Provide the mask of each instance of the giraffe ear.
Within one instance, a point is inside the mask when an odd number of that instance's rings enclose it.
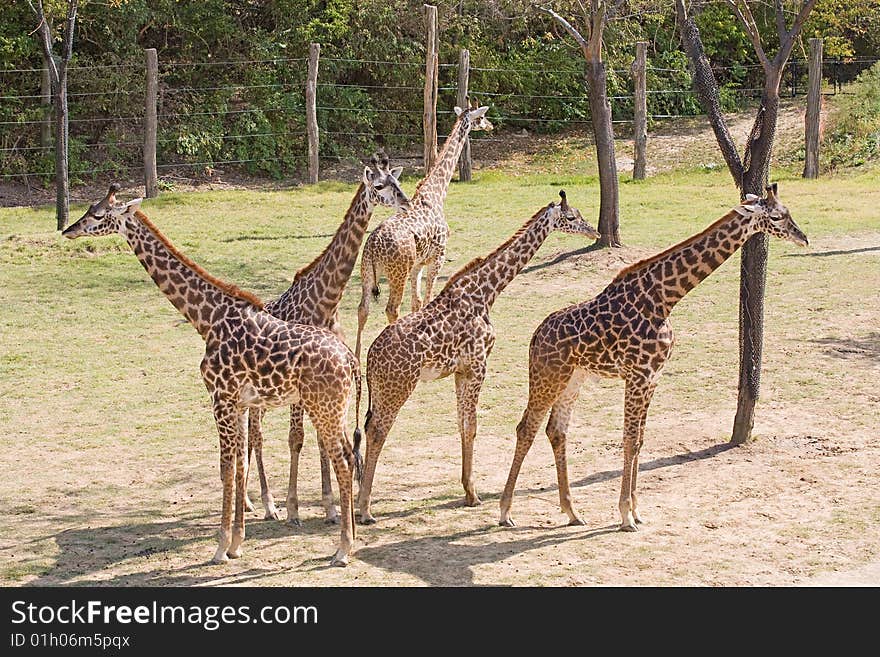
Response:
[[[747,202],[735,207],[733,210],[742,216],[746,217],[756,213],[760,211],[761,207],[756,204],[750,204]]]
[[[397,166],[399,167],[394,167],[391,171],[391,175],[397,180],[399,180],[401,173],[402,175],[403,167],[401,166]]]
[[[365,185],[369,186],[371,181],[372,172],[369,166],[365,166],[363,172],[362,180]]]
[[[483,106],[472,110],[471,113],[472,118],[479,118],[485,115],[490,107],[487,106]]]
[[[460,116],[461,115],[463,111],[461,107],[457,106],[455,106],[454,109],[456,116]]]

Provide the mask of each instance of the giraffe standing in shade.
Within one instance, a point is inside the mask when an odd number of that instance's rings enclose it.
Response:
[[[776,183],[766,189],[766,198],[748,194],[745,201],[698,234],[658,254],[621,270],[608,286],[594,299],[553,312],[541,323],[532,336],[529,354],[529,400],[518,427],[515,454],[500,504],[500,525],[514,526],[510,512],[517,475],[542,421],[550,410],[546,431],[554,453],[561,507],[573,525],[584,524],[572,506],[565,451],[567,429],[579,390],[587,375],[622,378],[625,382],[623,444],[624,459],[619,507],[622,531],[635,531],[642,518],[638,510],[636,490],[639,451],[643,443],[648,406],[675,339],[668,318],[676,303],[724,262],[750,237],[760,231],[806,247],[808,239],[778,200]]]
[[[564,192],[560,192],[561,202],[543,207],[511,237],[486,257],[473,260],[451,277],[439,295],[422,308],[387,326],[370,346],[367,357],[367,380],[370,400],[364,425],[366,450],[358,501],[361,522],[368,524],[375,522],[370,509],[372,484],[380,450],[401,408],[420,380],[427,381],[455,374],[458,420],[462,446],[462,482],[468,507],[480,504],[472,473],[473,444],[476,432],[476,413],[479,395],[485,377],[487,360],[495,342],[495,331],[490,321],[489,312],[497,297],[529,261],[553,230],[581,234],[596,240],[598,232],[584,221],[579,211],[568,206]]]
[[[449,228],[444,215],[444,204],[449,185],[466,139],[471,131],[490,131],[493,125],[484,117],[489,108],[474,105],[466,110],[455,107],[457,118],[434,164],[426,176],[417,186],[408,208],[383,221],[366,240],[361,261],[362,295],[358,310],[358,327],[355,354],[360,362],[362,333],[369,314],[370,298],[379,299],[378,279],[385,272],[389,283],[389,296],[386,307],[386,314],[389,324],[397,320],[407,278],[411,281],[411,311],[416,311],[430,299],[433,286],[445,259]],[[424,298],[421,297],[420,286],[422,271],[427,266]]]
[[[359,366],[350,350],[335,334],[323,328],[288,323],[264,311],[262,302],[254,296],[212,276],[178,250],[139,209],[140,199],[119,205],[114,196],[120,187],[113,185],[108,194],[61,234],[68,238],[120,233],[157,286],[205,339],[206,351],[200,366],[203,380],[212,400],[213,412],[220,440],[220,464],[223,498],[218,548],[213,560],[218,563],[240,556],[245,533],[244,511],[247,443],[245,411],[299,403],[308,414],[335,469],[344,513],[340,545],[330,564],[346,565],[355,535],[352,498],[352,474],[359,458],[356,444],[353,450],[346,435],[346,417],[353,382],[360,388]]]
[[[409,202],[398,182],[403,167],[391,168],[384,150],[370,158],[372,167],[365,167],[362,179],[344,219],[327,247],[317,258],[297,272],[291,285],[279,298],[265,304],[265,311],[285,321],[322,327],[334,332],[340,339],[344,339],[338,315],[338,308],[355,263],[367,227],[377,204],[405,210]],[[298,512],[297,484],[299,459],[304,440],[304,410],[302,404],[296,403],[290,406],[290,426],[288,438],[290,461],[287,501],[287,523],[297,526],[301,524]],[[253,409],[248,413],[249,451],[254,451],[261,487],[261,495],[266,519],[280,519],[269,487],[262,456],[261,409]],[[336,523],[338,518],[332,491],[329,461],[320,441],[318,441],[322,480],[322,499],[326,523]],[[253,512],[253,507],[246,495],[246,508]]]

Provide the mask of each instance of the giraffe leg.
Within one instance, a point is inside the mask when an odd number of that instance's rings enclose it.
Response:
[[[422,263],[417,263],[410,273],[411,303],[411,312],[416,312],[422,307],[421,286],[423,267]]]
[[[250,409],[247,411],[249,427],[248,431],[249,435],[247,461],[249,466],[248,471],[248,478],[250,472],[250,464],[254,458],[260,459],[259,455],[256,457],[252,456],[255,452],[255,446],[262,443],[262,437],[257,438],[251,428],[250,424],[253,420],[253,415],[258,409]],[[248,479],[247,477],[245,483],[246,488],[245,493],[245,508],[248,513],[255,513],[255,508],[248,495],[247,490]]]
[[[644,432],[647,416],[647,405],[645,411],[641,418],[639,424],[638,440],[636,445],[636,449],[633,461],[632,473],[631,496],[631,508],[634,520],[636,524],[643,524],[644,520],[638,509],[637,496],[636,491],[638,474],[640,450],[644,442]],[[649,404],[657,384],[652,384],[649,389],[648,394],[647,404]]]
[[[240,434],[241,428],[238,411],[233,403],[221,399],[215,398],[213,404],[213,410],[219,436],[220,446],[220,470],[223,494],[222,499],[221,521],[218,537],[218,548],[213,558],[213,563],[222,563],[228,560],[228,552],[233,542],[233,497],[235,493],[236,462],[239,445],[243,443]]]
[[[246,456],[248,451],[247,444],[248,439],[247,428],[247,420],[243,413],[239,413],[238,419],[239,425],[239,438],[235,454],[235,511],[231,542],[226,554],[230,559],[240,558],[242,551],[242,544],[245,537],[245,520],[244,516],[245,508],[244,500],[246,492],[247,466]]]
[[[352,479],[353,469],[346,455],[345,447],[348,443],[343,422],[344,418],[340,418],[336,423],[324,423],[319,421],[317,427],[318,437],[332,463],[335,472],[340,493],[340,504],[342,511],[340,515],[341,533],[340,544],[330,563],[331,566],[347,566],[354,539]]]
[[[389,324],[394,323],[398,318],[408,274],[413,265],[408,264],[395,267],[390,266],[386,268],[386,276],[388,277],[389,289],[389,296],[385,310],[387,320]]]
[[[374,290],[378,292],[377,282],[373,275],[373,268],[372,263],[369,258],[362,258],[361,268],[362,286],[362,293],[360,302],[358,308],[358,324],[355,353],[356,358],[360,363],[362,338],[362,333],[367,321],[370,310],[370,298]]]
[[[554,453],[561,510],[569,516],[569,525],[583,525],[584,521],[573,509],[570,487],[567,470],[566,447],[566,436],[574,405],[586,373],[582,370],[575,370],[562,393],[553,406],[546,428],[546,432]]]
[[[648,409],[656,384],[649,383],[644,379],[631,379],[626,382],[624,410],[624,459],[619,506],[621,517],[620,531],[637,531],[636,523],[633,511],[634,507],[635,477],[634,469],[637,465],[637,456],[639,449],[640,432],[639,428],[645,421]]]
[[[427,304],[431,299],[433,288],[445,260],[445,248],[442,248],[440,252],[428,263],[425,284],[425,291],[423,299],[423,303]]]
[[[270,490],[262,456],[262,450],[263,438],[261,428],[261,420],[263,413],[262,409],[252,408],[248,410],[248,452],[254,451],[261,489],[261,498],[265,513],[264,519],[280,520],[280,517]],[[255,511],[245,491],[245,507],[250,512]],[[252,460],[249,455],[248,464]]]
[[[477,371],[465,374],[456,372],[455,377],[457,404],[457,410],[462,451],[462,471],[461,480],[465,493],[465,506],[477,506],[482,503],[476,492],[473,474],[473,450],[477,424],[477,408],[480,390],[484,379],[485,371],[485,365]]]
[[[301,526],[298,510],[297,484],[299,459],[304,440],[303,411],[302,405],[291,405],[290,410],[290,421],[288,441],[290,457],[288,488],[286,504],[287,512],[287,524],[294,526]]]
[[[517,440],[513,460],[500,502],[501,517],[499,522],[500,526],[514,527],[515,523],[511,516],[511,510],[515,485],[524,459],[532,444],[542,421],[550,407],[549,403],[540,404],[534,403],[531,398],[516,428]]]
[[[321,470],[322,488],[322,502],[325,513],[325,524],[339,524],[339,516],[333,498],[333,494],[330,476],[330,461],[322,443],[319,439],[318,444]]]

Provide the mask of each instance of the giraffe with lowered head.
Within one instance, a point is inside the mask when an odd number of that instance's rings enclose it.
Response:
[[[368,318],[371,298],[379,299],[378,279],[384,272],[389,281],[389,296],[386,306],[386,314],[389,324],[397,320],[407,278],[411,284],[411,310],[415,311],[430,300],[433,287],[445,259],[449,228],[444,215],[444,205],[448,189],[466,139],[471,131],[490,131],[493,125],[485,118],[488,106],[479,107],[470,101],[467,109],[454,107],[457,118],[435,162],[425,177],[417,186],[408,208],[398,212],[382,222],[366,240],[361,261],[362,294],[358,310],[358,327],[355,354],[360,361],[362,332]],[[423,299],[420,290],[422,271],[428,267]]]
[[[285,321],[322,327],[334,332],[340,339],[344,339],[338,315],[338,309],[359,252],[368,225],[377,204],[403,210],[410,202],[398,183],[402,167],[391,168],[386,153],[382,150],[372,156],[369,166],[365,166],[360,184],[342,222],[327,247],[309,264],[297,271],[289,288],[278,298],[265,304],[264,310]],[[304,409],[300,403],[291,404],[288,440],[290,455],[288,491],[286,503],[288,523],[299,527],[297,484],[299,459],[304,440]],[[254,452],[261,488],[261,495],[266,519],[280,518],[269,488],[262,456],[261,409],[253,409],[248,412],[249,450]],[[339,522],[332,492],[329,461],[320,441],[318,441],[322,482],[322,499],[326,523]],[[253,507],[246,495],[246,507],[252,511]]]
[[[245,484],[247,476],[247,438],[245,411],[299,403],[312,421],[336,472],[343,513],[340,545],[330,564],[346,565],[355,535],[352,499],[352,477],[359,455],[346,436],[346,418],[353,383],[360,389],[359,366],[349,348],[334,334],[325,328],[288,323],[266,312],[256,296],[215,278],[178,250],[139,209],[141,199],[117,204],[118,185],[113,185],[105,198],[90,207],[82,217],[62,233],[66,238],[122,234],[153,281],[203,338],[206,346],[200,372],[211,399],[220,445],[220,468],[223,496],[218,545],[213,561],[219,563],[241,556],[242,543],[245,537]]]
[[[636,490],[639,452],[643,443],[648,407],[674,341],[668,316],[679,301],[726,260],[753,235],[761,231],[805,247],[809,242],[778,197],[775,182],[761,199],[753,194],[700,233],[662,252],[621,270],[608,286],[593,299],[553,312],[539,325],[532,336],[529,353],[529,394],[527,406],[516,429],[517,439],[513,461],[500,503],[500,525],[515,526],[510,512],[515,484],[523,461],[545,416],[551,412],[545,429],[554,454],[561,507],[573,526],[584,522],[573,509],[566,462],[566,443],[568,427],[579,389],[588,376],[617,377],[625,380],[623,443],[624,458],[619,506],[622,531],[635,531],[643,519],[639,512]]]
[[[599,233],[584,221],[579,211],[567,204],[565,193],[560,191],[561,201],[544,206],[512,236],[486,257],[473,260],[452,276],[438,296],[420,309],[385,327],[369,348],[367,358],[368,408],[364,426],[366,450],[358,500],[361,522],[368,524],[375,522],[370,509],[372,484],[380,450],[402,406],[420,381],[429,381],[454,374],[459,428],[462,447],[462,482],[468,507],[480,504],[472,472],[473,450],[476,428],[478,399],[486,372],[487,360],[495,341],[495,331],[489,317],[489,312],[497,297],[529,261],[552,231],[575,233],[596,239]]]

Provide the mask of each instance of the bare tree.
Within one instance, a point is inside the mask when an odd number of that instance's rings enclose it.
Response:
[[[58,230],[63,230],[68,222],[69,212],[68,146],[67,66],[72,56],[73,40],[78,4],[78,0],[68,0],[61,55],[56,58],[53,54],[53,35],[43,7],[42,0],[36,0],[36,7],[32,0],[27,1],[40,23],[36,28],[44,54],[44,60],[49,71],[52,93],[53,112],[55,125],[55,166],[56,188],[56,213]]]
[[[538,7],[539,10],[550,15],[574,38],[580,47],[586,60],[585,75],[588,91],[592,127],[595,140],[600,186],[600,205],[598,227],[601,236],[597,243],[603,246],[621,246],[619,227],[619,196],[611,108],[607,98],[607,79],[605,63],[602,58],[603,35],[607,21],[624,1],[616,0],[610,8],[605,0],[591,0],[588,16],[584,7],[587,38],[583,36],[575,27],[553,10],[545,7]]]
[[[772,58],[766,53],[757,25],[747,0],[725,0],[741,23],[753,47],[765,77],[760,106],[741,160],[721,112],[718,86],[701,41],[699,31],[683,0],[675,0],[676,17],[683,44],[691,66],[696,93],[709,120],[728,168],[743,198],[748,194],[762,195],[769,180],[769,170],[779,105],[779,89],[784,68],[806,20],[817,0],[797,0],[798,7],[791,28],[787,27],[783,0],[774,0],[775,22],[780,47]],[[750,438],[754,420],[754,409],[759,395],[763,338],[763,305],[765,293],[768,239],[762,232],[748,240],[742,249],[741,263],[739,337],[740,352],[738,401],[731,442],[741,444]]]

